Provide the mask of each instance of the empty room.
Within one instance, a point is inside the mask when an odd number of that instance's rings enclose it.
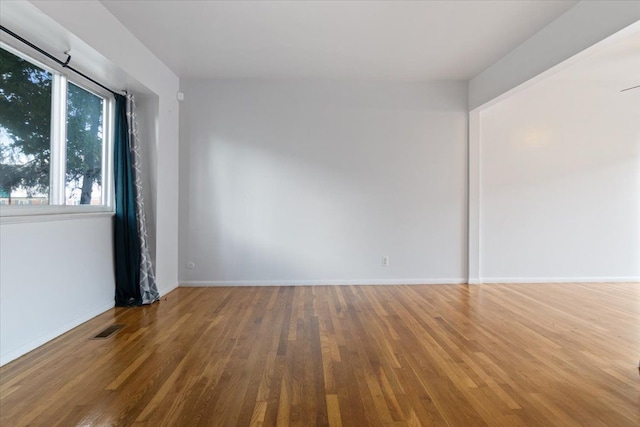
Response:
[[[0,0],[0,426],[640,426],[640,1],[513,0],[491,1],[256,1]]]

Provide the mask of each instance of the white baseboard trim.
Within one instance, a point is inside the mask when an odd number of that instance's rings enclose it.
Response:
[[[52,331],[30,341],[23,345],[0,356],[0,367],[14,360],[39,347],[78,326],[114,307],[114,302],[101,306],[97,307],[74,319],[66,323]]]
[[[181,281],[179,287],[208,287],[249,286],[309,286],[332,285],[424,285],[447,284],[466,284],[467,280],[463,278],[442,278],[440,279],[378,279],[344,280],[337,279],[329,280],[257,280],[235,281]]]
[[[640,282],[640,277],[630,276],[622,277],[529,277],[507,278],[500,277],[494,278],[476,278],[467,280],[462,278],[418,279],[382,279],[342,280],[338,279],[330,280],[251,280],[229,281],[180,281],[179,287],[223,287],[276,286],[311,286],[334,285],[425,285],[448,284],[468,284],[472,285],[485,284],[501,284],[512,283],[516,284],[537,283],[602,283],[613,282],[617,283],[634,282]]]
[[[493,283],[497,284],[508,283],[577,283],[601,283],[614,282],[618,283],[631,282],[640,282],[640,276],[617,276],[615,277],[520,277],[514,278],[494,277],[482,278],[478,280],[474,280],[475,284],[489,284]]]

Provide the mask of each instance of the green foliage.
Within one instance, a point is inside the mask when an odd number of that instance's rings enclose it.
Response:
[[[94,182],[101,183],[102,131],[103,107],[103,100],[87,91],[69,83],[67,106],[67,160],[66,177],[67,183],[72,182],[78,183],[82,181],[80,204],[90,204],[92,187]]]
[[[20,186],[26,187],[28,192],[48,192],[49,180],[51,106],[51,74],[0,48],[0,125],[11,142],[0,144],[0,189],[7,193]]]
[[[19,187],[25,188],[29,194],[48,193],[50,168],[51,99],[52,75],[36,66],[0,48],[0,125],[6,137],[0,145],[0,192],[9,193]],[[67,187],[79,187],[81,191],[80,204],[90,204],[93,183],[101,184],[103,116],[103,100],[78,86],[69,83],[67,93],[67,144],[66,183]]]

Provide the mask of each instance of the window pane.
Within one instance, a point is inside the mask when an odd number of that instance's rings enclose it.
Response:
[[[51,96],[52,74],[5,50],[0,48],[0,204],[33,205],[49,204],[50,166],[50,150]]]
[[[67,205],[89,204],[96,205],[102,205],[102,157],[103,135],[103,107],[104,99],[89,92],[69,82],[67,97],[67,137],[66,186],[65,193]]]

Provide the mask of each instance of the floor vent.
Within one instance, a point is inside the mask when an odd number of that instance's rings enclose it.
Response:
[[[93,337],[92,339],[102,339],[110,337],[112,335],[118,330],[124,327],[126,325],[119,325],[115,324],[117,325],[112,325],[108,327]]]

